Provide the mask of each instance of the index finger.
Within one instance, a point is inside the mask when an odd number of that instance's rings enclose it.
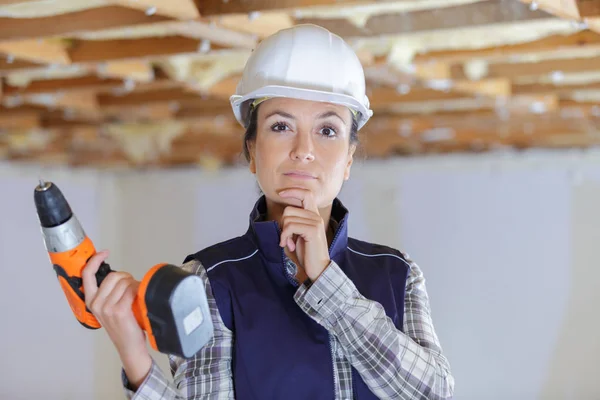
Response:
[[[96,273],[104,260],[108,257],[108,251],[103,251],[97,253],[91,257],[81,273],[82,277],[83,291],[85,296],[86,304],[89,306],[90,301],[94,298],[98,289],[96,278]]]
[[[319,213],[319,211],[315,200],[314,195],[311,191],[306,189],[293,188],[291,189],[287,189],[281,192],[280,195],[285,198],[294,198],[299,200],[302,204],[304,209]]]

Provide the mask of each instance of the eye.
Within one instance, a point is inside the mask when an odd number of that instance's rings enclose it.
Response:
[[[319,133],[324,136],[328,138],[333,138],[337,136],[337,132],[336,131],[333,127],[327,126],[326,126],[322,128],[321,129]]]
[[[286,123],[282,122],[277,122],[271,126],[271,130],[275,132],[284,132],[288,130],[289,130],[289,127]]]

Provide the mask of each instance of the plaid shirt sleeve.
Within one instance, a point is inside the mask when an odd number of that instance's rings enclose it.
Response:
[[[448,361],[444,355],[432,322],[430,308],[423,275],[418,265],[408,259],[410,271],[406,284],[404,325],[403,332],[397,329],[380,304],[361,295],[354,284],[333,260],[317,280],[308,286],[304,283],[295,294],[295,301],[309,316],[328,330],[338,339],[349,361],[357,370],[372,392],[380,398],[393,399],[447,399],[453,397],[454,381]]]
[[[184,265],[183,269],[199,275],[205,284],[207,298],[214,328],[214,337],[192,358],[186,359],[170,355],[169,360],[174,382],[171,382],[154,361],[148,375],[135,393],[131,390],[126,376],[123,370],[121,374],[125,392],[128,399],[139,400],[198,400],[202,399],[219,400],[234,399],[234,392],[231,367],[233,334],[224,324],[220,316],[205,269],[198,261],[191,261]]]

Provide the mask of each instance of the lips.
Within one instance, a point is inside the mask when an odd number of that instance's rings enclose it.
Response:
[[[285,175],[285,176],[298,179],[316,179],[316,176],[308,172],[302,171],[291,171],[283,174]]]

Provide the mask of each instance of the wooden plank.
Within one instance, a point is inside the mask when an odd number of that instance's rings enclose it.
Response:
[[[196,93],[188,92],[181,88],[173,88],[169,89],[156,90],[141,92],[135,92],[121,96],[102,94],[98,96],[100,106],[142,105],[143,104],[160,103],[174,101],[182,103],[187,102],[201,102],[210,109],[211,102],[208,98],[204,99]]]
[[[37,63],[46,63],[69,64],[70,62],[65,46],[61,43],[56,41],[38,40],[26,39],[28,40],[5,41],[0,43],[0,52],[4,53],[16,58]]]
[[[15,59],[11,56],[0,54],[0,76],[4,76],[11,72],[28,69],[39,68],[45,67],[45,65],[40,63],[35,63],[23,60]]]
[[[454,83],[453,90],[473,95],[492,96],[497,96],[506,97],[511,95],[512,89],[511,81],[509,79],[501,78],[497,78],[495,79],[487,79],[479,81],[459,81]]]
[[[95,8],[82,11],[41,18],[28,18],[20,19],[0,17],[0,40],[12,40],[49,37],[84,32],[96,31],[106,29],[165,21],[169,18],[157,15],[148,16],[144,12],[125,7],[115,6],[109,7]]]
[[[122,121],[130,121],[135,122],[153,120],[158,120],[173,119],[176,111],[177,111],[172,102],[155,102],[157,103],[148,104],[140,106],[136,105],[132,106],[124,106],[122,105],[102,108],[102,113],[105,119],[111,118],[116,118]]]
[[[24,87],[6,85],[5,92],[6,95],[23,95],[45,93],[51,93],[59,91],[108,91],[123,86],[123,79],[102,79],[95,75],[89,75],[77,78],[59,79],[37,80]]]
[[[250,34],[256,35],[262,39],[282,29],[288,28],[294,25],[293,19],[288,12],[267,12],[269,13],[249,14],[239,14],[225,15],[212,18],[213,22],[225,28]]]
[[[32,2],[37,2],[40,0],[0,0],[0,5],[7,5]]]
[[[386,106],[390,104],[416,102],[421,102],[437,100],[445,100],[443,101],[463,99],[465,95],[460,93],[439,91],[425,88],[416,88],[405,94],[400,93],[396,88],[384,87],[380,87],[374,88],[368,93],[373,109],[374,108]]]
[[[562,96],[566,95],[574,91],[581,90],[600,90],[600,82],[596,83],[581,85],[564,85],[542,84],[513,84],[512,90],[514,95],[550,94],[553,93]]]
[[[541,10],[531,10],[528,5],[512,0],[488,0],[474,3],[433,9],[393,14],[375,15],[368,19],[364,28],[360,28],[343,18],[334,19],[305,18],[296,20],[297,23],[312,23],[322,26],[343,37],[390,35],[437,30],[452,29],[510,22],[527,21],[543,19],[556,19],[554,15]]]
[[[586,49],[600,49],[600,34],[596,32],[588,30],[585,30],[569,35],[553,35],[534,41],[512,45],[496,46],[482,49],[466,50],[437,51],[415,55],[414,60],[415,63],[424,63],[436,60],[442,62],[462,62],[473,59],[486,60],[491,60],[506,59],[512,56],[538,54],[549,52],[567,51],[585,48]]]
[[[247,0],[243,1],[203,0],[194,0],[197,6],[201,15],[205,17],[217,15],[234,14],[246,14],[251,12],[260,11],[277,10],[292,9],[315,6],[339,5],[363,3],[371,3],[365,0],[364,1],[352,0]]]
[[[579,20],[581,16],[580,16],[577,4],[577,0],[520,0],[524,3],[529,4],[529,7],[535,9],[542,9],[557,16],[561,18],[570,19],[574,19]]]
[[[104,64],[99,70],[102,74],[102,75],[115,78],[132,79],[135,81],[146,82],[152,81],[154,77],[154,73],[151,65],[147,62],[136,60],[130,60],[126,61],[115,61]]]
[[[600,17],[600,1],[596,0],[576,0],[577,5],[580,17],[584,18],[595,17]]]
[[[199,21],[191,21],[172,23],[168,23],[170,31],[181,36],[198,39],[205,39],[211,41],[211,43],[218,44],[222,46],[241,48],[254,49],[258,43],[257,38],[252,35],[243,32],[239,29],[229,29],[229,26],[223,23],[219,17],[219,23],[213,23],[211,24]]]
[[[14,111],[0,111],[0,130],[4,129],[8,130],[15,129],[32,129],[40,126],[40,122],[41,120],[39,112],[35,111],[21,110],[16,110]]]
[[[571,73],[594,71],[600,69],[600,57],[592,57],[588,58],[561,59],[553,60],[547,60],[538,62],[506,63],[489,64],[486,78],[507,78],[512,80],[521,77],[545,75],[549,75],[554,72]],[[462,65],[454,65],[451,69],[451,74],[453,79],[468,79],[464,71]]]
[[[200,16],[199,12],[193,0],[111,0],[114,3],[144,11],[148,15],[152,15],[156,14],[173,18],[185,20],[199,18]]]
[[[84,41],[80,40],[75,41],[69,51],[69,55],[73,63],[83,63],[100,62],[110,60],[124,60],[141,59],[148,60],[176,54],[191,54],[198,53],[203,43],[201,40],[194,39],[176,36],[163,37],[134,39],[110,40],[94,41],[88,40]],[[211,44],[211,49],[215,51],[224,47],[215,44]]]

